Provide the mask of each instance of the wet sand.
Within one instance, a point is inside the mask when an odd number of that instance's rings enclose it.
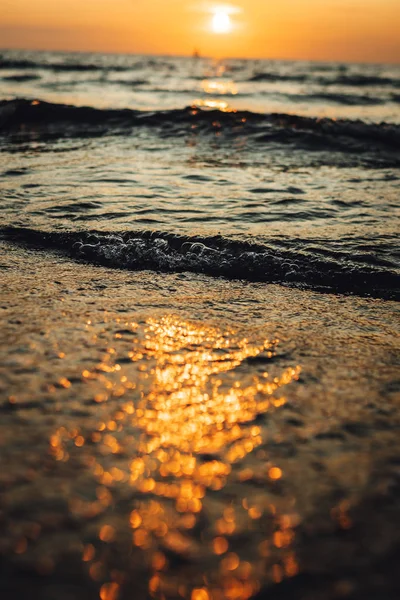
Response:
[[[400,546],[400,422],[398,362],[398,308],[395,302],[313,293],[271,285],[213,279],[202,275],[120,271],[79,263],[60,257],[3,244],[0,275],[2,282],[0,466],[1,594],[8,598],[67,599],[188,598],[192,600],[263,598],[329,599],[334,598],[399,598],[397,568]]]

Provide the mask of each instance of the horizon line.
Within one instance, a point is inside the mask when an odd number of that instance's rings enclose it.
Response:
[[[348,59],[337,60],[335,59],[298,58],[285,58],[256,56],[252,57],[228,56],[220,56],[202,55],[201,52],[197,58],[191,54],[159,53],[126,51],[128,52],[115,51],[83,50],[68,50],[41,48],[22,48],[24,47],[14,48],[0,47],[0,52],[48,52],[61,54],[65,53],[76,54],[92,54],[107,55],[130,56],[147,56],[177,58],[191,58],[194,60],[201,60],[201,59],[222,61],[227,60],[235,60],[250,61],[254,60],[284,62],[300,62],[323,63],[351,64],[400,66],[400,58],[389,62],[362,60],[355,61]]]

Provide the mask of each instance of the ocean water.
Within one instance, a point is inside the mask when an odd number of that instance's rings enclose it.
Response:
[[[216,63],[206,59],[4,52],[0,61],[2,182],[3,225],[25,227],[33,231],[9,231],[9,235],[34,237],[37,232],[49,232],[48,244],[70,246],[70,251],[83,258],[130,268],[144,266],[170,271],[185,270],[300,285],[388,297],[396,295],[397,267],[398,199],[400,71],[398,67],[232,60]],[[101,232],[98,237],[87,239],[89,229]],[[72,231],[70,241],[60,233]]]
[[[243,600],[253,597],[319,600],[398,596],[396,549],[400,541],[398,338],[396,332],[399,292],[400,66],[195,58],[4,51],[0,55],[0,152],[2,316],[0,459],[1,591],[13,598],[108,600],[142,599]]]

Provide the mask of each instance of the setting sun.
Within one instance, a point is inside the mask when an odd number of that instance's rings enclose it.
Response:
[[[212,20],[212,28],[214,33],[221,34],[228,33],[232,30],[232,26],[230,17],[228,13],[221,10],[219,10],[214,13]]]
[[[399,32],[400,4],[398,0],[342,0],[343,9],[337,10],[337,0],[285,0],[275,3],[262,0],[187,0],[135,2],[131,0],[116,0],[112,4],[107,0],[58,0],[54,2],[50,0],[0,0],[0,39],[2,48],[13,48],[153,54],[192,55],[194,48],[198,48],[202,56],[313,60],[398,63],[400,59],[400,39]]]

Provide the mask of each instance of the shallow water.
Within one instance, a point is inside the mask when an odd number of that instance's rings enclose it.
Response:
[[[363,594],[372,588],[391,599],[392,579],[380,580],[379,560],[388,561],[398,540],[398,381],[398,343],[389,324],[397,320],[395,302],[338,297],[256,284],[211,279],[203,275],[132,273],[78,264],[56,256],[9,247],[4,282],[11,292],[3,294],[2,377],[5,396],[1,404],[2,476],[2,591],[21,598],[29,590],[34,598],[191,598],[249,598],[266,586],[271,597],[298,597],[339,598],[343,589]],[[281,583],[293,580],[296,588],[279,591]],[[360,550],[360,538],[368,540]]]
[[[399,289],[398,214],[400,125],[398,115],[400,72],[395,66],[242,61],[49,53],[3,52],[0,61],[1,238],[2,348],[0,551],[2,558],[0,591],[13,598],[64,599],[186,598],[192,600],[246,599],[251,597],[320,599],[398,597],[396,552],[400,522],[398,500],[398,340],[396,330]]]

